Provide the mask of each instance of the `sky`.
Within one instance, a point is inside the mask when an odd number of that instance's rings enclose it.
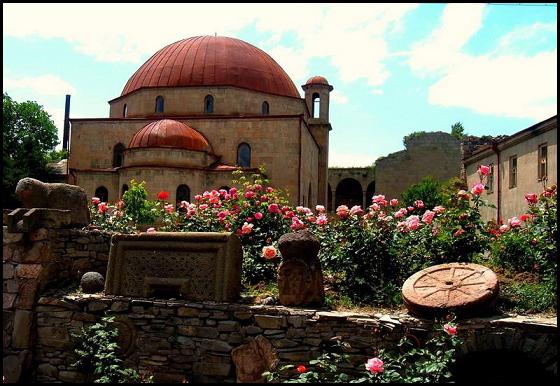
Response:
[[[333,129],[330,133],[329,166],[369,166],[380,156],[405,149],[401,138],[414,131],[450,131],[452,123],[461,122],[469,135],[510,135],[557,114],[557,9],[555,3],[407,4],[162,4],[3,4],[3,91],[18,101],[35,100],[51,114],[62,138],[65,95],[71,94],[71,118],[109,117],[109,100],[119,96],[129,77],[158,50],[171,43],[192,36],[217,34],[241,39],[264,50],[282,66],[299,89],[312,76],[323,75],[335,89],[330,96],[330,121]]]

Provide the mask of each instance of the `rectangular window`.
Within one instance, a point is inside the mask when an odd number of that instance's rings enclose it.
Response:
[[[492,164],[490,164],[488,165],[490,169],[487,179],[487,192],[488,194],[493,193],[494,174],[494,165]]]
[[[509,188],[513,188],[517,186],[517,157],[516,155],[509,157]]]
[[[541,180],[546,179],[547,175],[547,143],[540,145],[538,151],[538,179]]]

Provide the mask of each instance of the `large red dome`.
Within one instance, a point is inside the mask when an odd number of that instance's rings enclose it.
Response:
[[[204,136],[200,133],[186,124],[174,120],[164,119],[155,122],[151,122],[135,133],[128,147],[131,148],[162,147],[179,148],[191,150],[210,151],[210,145]]]
[[[170,44],[157,52],[136,71],[128,81],[123,90],[121,96],[145,87],[209,86],[235,86],[262,92],[279,95],[300,98],[299,92],[293,82],[279,64],[266,53],[257,47],[238,39],[220,36],[199,36],[186,39]]]

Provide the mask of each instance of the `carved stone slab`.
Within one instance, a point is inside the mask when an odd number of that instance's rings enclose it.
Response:
[[[112,235],[111,246],[105,288],[106,294],[140,297],[179,297],[190,300],[236,301],[240,296],[242,251],[240,240],[235,234],[229,233],[201,232],[156,232],[131,235]]]
[[[278,269],[278,275],[277,279],[279,291],[279,303],[286,306],[295,306],[322,305],[324,301],[324,292],[323,279],[320,261],[317,256],[320,246],[319,242],[308,230],[303,230],[292,233],[288,233],[281,236],[278,242],[278,246],[281,252],[283,260]]]
[[[276,351],[268,339],[260,335],[249,343],[235,348],[231,352],[232,359],[236,367],[237,383],[264,383],[262,372],[274,370],[279,361],[278,356]]]
[[[429,267],[414,274],[405,281],[402,288],[403,300],[410,312],[422,316],[436,316],[451,311],[459,315],[472,314],[483,310],[493,305],[499,293],[498,281],[494,272],[488,268],[477,264],[467,263],[450,263]]]

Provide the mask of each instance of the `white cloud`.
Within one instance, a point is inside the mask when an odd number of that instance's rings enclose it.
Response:
[[[551,39],[557,35],[557,23],[548,23],[536,22],[536,23],[518,28],[501,37],[498,43],[498,50],[514,49],[517,44],[524,41],[533,45],[540,42],[546,41],[547,39]]]
[[[4,90],[19,89],[29,89],[40,95],[55,95],[76,94],[76,89],[68,82],[53,74],[47,74],[34,77],[21,77],[13,79],[3,79],[3,86]]]
[[[251,5],[201,5],[159,4],[155,5],[137,4],[132,5],[114,4],[92,5],[63,4],[51,5],[36,4],[32,5],[3,4],[3,35],[23,38],[32,37],[65,39],[79,51],[101,61],[138,63],[167,44],[191,36],[217,33],[221,35],[235,36],[238,31],[254,24],[259,32],[271,34],[270,38],[262,42],[266,51],[283,66],[296,83],[305,81],[308,77],[316,74],[310,73],[309,64],[311,59],[326,57],[339,72],[343,82],[347,83],[362,79],[372,86],[381,85],[390,75],[383,63],[389,53],[384,39],[387,33],[398,33],[402,28],[401,18],[418,6],[413,4],[373,4],[369,5],[351,4],[323,6],[311,5]],[[284,37],[295,37],[296,47],[287,47],[281,43]]]
[[[514,46],[517,41],[557,27],[555,25],[539,23],[510,32],[500,39],[496,50],[483,55],[471,55],[463,52],[463,47],[481,29],[485,8],[484,4],[452,4],[445,7],[440,24],[428,38],[413,45],[408,63],[412,70],[420,76],[435,76],[437,80],[428,88],[428,103],[449,107],[463,107],[481,114],[541,120],[557,113],[557,50],[528,55],[505,53],[504,48]]]
[[[338,90],[333,90],[330,94],[330,99],[334,102],[338,104],[346,104],[348,101],[348,97]]]
[[[372,89],[371,92],[371,94],[378,95],[383,95],[384,93],[385,92],[381,89]]]
[[[444,69],[459,63],[464,59],[464,55],[459,51],[476,32],[480,29],[485,8],[485,4],[449,4],[444,10],[441,20],[440,26],[434,30],[428,38],[413,45],[410,55],[409,64],[413,70],[422,74],[426,72]]]
[[[348,153],[344,153],[331,150],[329,153],[329,162],[328,160],[329,167],[360,167],[371,166],[378,157],[377,155],[369,154]]]
[[[550,52],[545,52],[531,57],[519,56],[505,56],[493,57],[489,56],[473,57],[464,63],[450,71],[429,88],[428,99],[431,104],[446,106],[466,107],[478,113],[520,118],[531,118],[537,121],[545,119],[557,113],[557,50]]]

